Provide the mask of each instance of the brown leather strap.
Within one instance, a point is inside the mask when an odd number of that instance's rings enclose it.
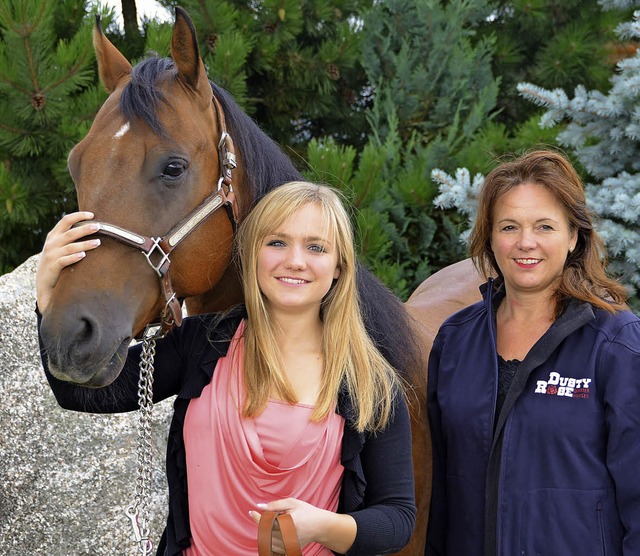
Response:
[[[286,556],[301,556],[302,554],[293,520],[290,514],[286,513],[280,513],[273,511],[264,511],[261,516],[258,527],[258,552],[259,556],[272,556],[271,546],[273,526],[277,520],[283,540],[286,552]]]
[[[272,556],[271,546],[272,528],[278,514],[273,511],[264,511],[261,516],[258,526],[258,552],[259,556]]]
[[[276,518],[278,522],[283,540],[284,543],[286,556],[302,556],[301,550],[298,539],[297,534],[293,520],[290,514],[286,513],[280,513]]]

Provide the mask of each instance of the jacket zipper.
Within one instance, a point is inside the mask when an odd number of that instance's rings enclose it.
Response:
[[[603,509],[601,501],[597,501],[597,515],[600,534],[601,546],[601,550],[602,556],[606,556],[607,554],[605,538]]]

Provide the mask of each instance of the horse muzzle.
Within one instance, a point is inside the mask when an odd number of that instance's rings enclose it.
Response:
[[[41,335],[51,374],[57,379],[87,387],[96,388],[107,386],[117,378],[123,367],[127,357],[127,352],[131,339],[131,328],[114,326],[106,328],[90,316],[66,315],[61,319],[54,315],[44,314],[41,326]]]

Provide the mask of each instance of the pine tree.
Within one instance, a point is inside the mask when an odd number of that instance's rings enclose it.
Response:
[[[460,139],[470,139],[496,107],[498,84],[491,71],[494,36],[477,36],[477,26],[491,13],[490,3],[485,0],[423,1],[389,0],[375,5],[364,18],[363,63],[369,81],[374,89],[376,103],[370,117],[376,133],[384,139],[387,126],[386,120],[390,110],[396,115],[401,139],[407,141],[415,131],[423,144],[442,139],[454,148]]]
[[[640,51],[618,63],[618,71],[610,80],[610,90],[606,93],[588,89],[583,85],[576,86],[572,100],[563,89],[550,90],[528,83],[520,83],[517,88],[523,97],[546,109],[541,121],[543,127],[552,128],[562,122],[568,122],[557,136],[559,144],[566,147],[586,174],[585,190],[590,207],[599,215],[598,230],[605,241],[610,259],[610,270],[628,286],[632,296],[630,303],[635,310],[640,310],[640,173],[640,127],[638,120],[640,113]],[[459,169],[455,177],[438,170],[431,175],[440,185],[441,194],[434,202],[445,208],[456,206],[473,220],[475,212],[475,197],[484,177],[477,175],[472,179],[467,169]],[[633,21],[619,26],[617,32],[622,40],[640,39],[640,12],[636,12]]]
[[[360,33],[356,23],[360,9],[371,5],[372,0],[265,0],[261,2],[233,0],[185,0],[180,4],[190,13],[198,33],[201,50],[210,78],[231,92],[238,103],[276,140],[302,157],[308,141],[311,137],[331,136],[341,143],[361,142],[366,123],[360,106],[367,101],[363,97],[366,80],[360,61]]]
[[[611,72],[611,59],[616,56],[620,45],[614,32],[617,24],[628,19],[631,14],[628,8],[633,2],[622,0],[605,13],[600,9],[603,0],[498,0],[491,15],[482,26],[483,32],[488,32],[496,37],[496,47],[493,61],[494,73],[502,77],[497,119],[511,128],[537,114],[537,109],[517,95],[516,84],[523,81],[533,82],[547,88],[568,88],[581,81],[587,88],[606,89]]]
[[[614,33],[615,26],[628,18],[631,0],[620,0],[610,7],[611,11],[601,14],[600,7],[604,0],[568,0],[562,3],[551,0],[500,0],[493,3],[492,13],[480,24],[479,33],[496,37],[492,65],[494,75],[500,79],[500,89],[493,118],[485,123],[472,139],[464,142],[441,168],[452,173],[456,167],[467,167],[471,173],[489,171],[497,158],[506,153],[522,151],[534,145],[557,146],[556,136],[559,130],[542,129],[538,124],[542,110],[518,95],[516,84],[522,81],[533,81],[544,87],[566,87],[581,81],[585,86],[605,89],[616,62],[625,52],[629,45],[619,40]]]
[[[44,235],[63,213],[74,208],[76,203],[72,183],[66,170],[66,158],[70,149],[86,132],[96,110],[104,96],[95,86],[94,57],[91,44],[91,22],[85,18],[84,2],[80,0],[6,0],[0,4],[0,26],[2,37],[0,44],[0,246],[0,272],[7,271],[41,249]]]
[[[432,202],[437,190],[429,178],[431,169],[447,160],[464,141],[472,137],[494,108],[498,86],[490,67],[491,41],[486,38],[475,41],[474,29],[488,12],[487,2],[463,0],[445,2],[410,0],[377,3],[363,17],[363,64],[372,87],[373,103],[367,114],[369,125],[367,144],[360,152],[325,140],[313,141],[309,147],[310,179],[326,181],[344,190],[354,203],[360,232],[360,248],[364,259],[382,279],[402,297],[406,297],[431,273],[463,257],[463,247],[457,240],[461,218],[452,211],[450,215],[434,209]]]

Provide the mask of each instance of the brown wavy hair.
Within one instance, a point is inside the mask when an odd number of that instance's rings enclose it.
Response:
[[[576,298],[610,312],[622,309],[628,295],[624,286],[606,274],[606,253],[603,242],[594,227],[595,214],[587,207],[583,184],[573,166],[562,154],[547,150],[534,150],[514,159],[502,162],[486,176],[479,197],[478,211],[474,227],[471,234],[469,251],[475,266],[485,277],[496,275],[502,280],[503,276],[491,247],[494,208],[497,199],[520,184],[533,183],[544,186],[555,196],[564,209],[571,231],[577,231],[577,242],[574,250],[569,253],[555,294],[556,314],[560,312],[565,300]]]

